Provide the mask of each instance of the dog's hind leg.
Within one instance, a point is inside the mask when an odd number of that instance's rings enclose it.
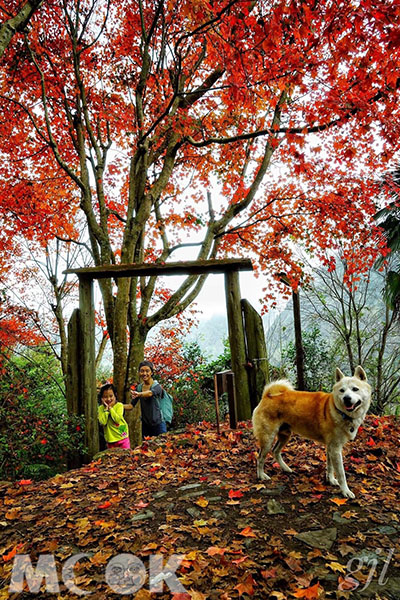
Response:
[[[277,440],[275,444],[272,449],[273,454],[280,466],[282,470],[288,473],[293,473],[292,469],[285,463],[281,455],[281,452],[283,448],[287,443],[291,435],[291,431],[290,427],[286,425],[282,425],[278,432]]]
[[[260,450],[257,459],[257,477],[261,480],[269,480],[270,478],[264,471],[264,467],[265,459],[267,454],[270,450],[275,436],[275,432],[268,434],[264,432],[258,439],[260,446]]]

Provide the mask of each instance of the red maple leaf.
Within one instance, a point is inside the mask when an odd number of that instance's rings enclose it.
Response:
[[[19,550],[23,547],[23,543],[18,543],[8,554],[4,554],[2,557],[3,561],[6,562],[10,561],[15,557]]]
[[[239,535],[246,537],[256,537],[256,534],[255,534],[250,526],[246,526],[240,533],[239,531]]]
[[[229,498],[239,498],[243,496],[243,493],[239,490],[234,491],[236,490],[231,489],[229,492]]]
[[[298,592],[293,593],[294,596],[298,598],[305,598],[308,600],[314,600],[318,598],[322,589],[322,588],[318,581],[315,585],[305,589],[300,589],[296,591]]]

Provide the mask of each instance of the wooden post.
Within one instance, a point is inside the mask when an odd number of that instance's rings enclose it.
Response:
[[[239,275],[238,271],[225,272],[225,288],[227,308],[229,340],[231,351],[231,355],[232,369],[235,375],[235,383],[237,410],[237,415],[239,420],[248,420],[251,416],[251,409],[248,379],[246,367],[246,357],[244,333],[240,298]]]
[[[95,322],[93,292],[93,283],[92,278],[80,277],[79,286],[80,317],[81,335],[81,402],[84,409],[85,421],[85,441],[88,451],[88,458],[91,459],[99,450],[99,434],[97,412],[97,400],[95,370]]]
[[[80,314],[80,309],[75,309],[72,314],[68,324],[68,349],[67,366],[66,389],[67,410],[69,415],[84,415],[84,410],[82,405],[81,386],[81,370],[80,359],[81,355]],[[83,457],[77,449],[68,453],[67,460],[67,466],[69,470],[82,467]]]
[[[218,436],[220,433],[220,424],[219,405],[219,399],[218,384],[218,380],[217,375],[219,374],[214,374],[214,388],[215,406],[216,414],[217,430]]]
[[[217,430],[219,434],[219,410],[218,399],[223,393],[227,394],[229,413],[230,426],[233,430],[237,428],[237,405],[236,401],[235,378],[234,372],[230,369],[225,371],[219,372],[214,375],[214,381],[215,393],[216,407],[218,407],[217,426]]]
[[[237,412],[237,407],[235,383],[235,376],[233,372],[227,372],[226,383],[227,391],[229,410],[230,426],[233,430],[237,428],[237,419],[238,421]]]
[[[252,411],[257,406],[262,394],[265,384],[269,382],[270,378],[269,369],[263,324],[261,316],[247,300],[242,299],[241,302],[244,320],[246,348],[247,348],[247,358],[249,365],[248,375],[249,377],[250,399]]]
[[[296,358],[297,378],[297,390],[305,390],[306,388],[305,384],[304,365],[304,351],[302,343],[301,321],[300,304],[300,299],[298,290],[292,292],[294,321],[295,337]]]
[[[80,389],[81,379],[79,355],[80,347],[80,334],[79,309],[75,309],[72,314],[68,324],[68,350],[67,367],[66,390],[66,397],[68,414],[77,415],[83,414],[83,408],[81,404],[81,391]]]

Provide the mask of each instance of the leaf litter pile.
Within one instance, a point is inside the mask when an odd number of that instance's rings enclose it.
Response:
[[[325,456],[323,447],[293,435],[284,452],[285,459],[295,472],[289,475],[280,471],[269,454],[265,468],[272,480],[257,482],[255,471],[256,444],[249,423],[242,423],[239,430],[224,429],[218,436],[213,425],[188,426],[184,433],[168,434],[147,440],[133,451],[106,451],[89,465],[42,482],[0,482],[0,598],[78,598],[72,587],[66,587],[61,574],[66,560],[80,553],[86,554],[74,566],[74,584],[93,600],[123,597],[110,586],[105,574],[109,561],[121,554],[133,555],[142,561],[146,574],[152,555],[162,555],[164,566],[172,555],[178,555],[180,562],[174,573],[185,590],[174,594],[161,580],[162,592],[150,593],[149,580],[142,578],[143,587],[125,597],[147,600],[153,599],[198,600],[324,598],[400,600],[400,516],[399,512],[400,486],[399,420],[392,417],[369,416],[354,442],[345,447],[344,459],[349,486],[356,494],[356,500],[342,498],[338,489],[324,484]],[[15,556],[28,554],[34,568],[40,555],[53,555],[58,574],[58,593],[50,592],[43,583],[38,595],[26,585],[20,594],[9,590]]]

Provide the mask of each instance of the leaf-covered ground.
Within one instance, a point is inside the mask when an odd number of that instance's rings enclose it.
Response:
[[[133,451],[106,452],[88,466],[39,483],[25,481],[0,484],[0,599],[39,597],[25,587],[25,592],[9,594],[9,586],[15,555],[28,554],[34,567],[40,554],[54,555],[59,574],[68,558],[79,553],[87,553],[75,566],[75,585],[97,599],[122,597],[111,589],[105,576],[107,564],[121,553],[139,557],[147,569],[151,555],[160,554],[167,559],[173,555],[184,555],[176,573],[186,592],[173,595],[165,585],[163,593],[150,594],[148,579],[138,592],[124,596],[141,600],[151,599],[198,600],[322,598],[362,598],[400,600],[400,517],[399,513],[400,487],[399,421],[390,417],[378,419],[370,416],[356,440],[345,448],[345,462],[349,485],[356,495],[356,500],[342,499],[337,489],[324,485],[324,448],[293,436],[284,452],[287,462],[296,470],[291,476],[282,472],[267,458],[266,469],[273,479],[263,484],[255,478],[256,445],[248,424],[242,424],[240,431],[225,430],[218,436],[213,426],[189,427],[185,433],[170,434],[149,440]],[[39,598],[78,598],[76,594],[67,589],[59,576],[59,594],[40,591]]]

